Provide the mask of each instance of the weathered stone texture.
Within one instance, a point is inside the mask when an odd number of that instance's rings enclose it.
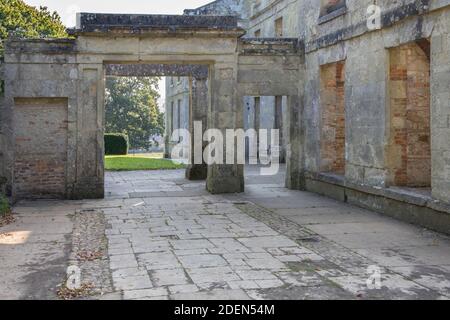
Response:
[[[42,198],[66,198],[67,137],[67,117],[68,111],[67,99],[16,98],[14,106],[15,139],[14,184],[14,195],[19,198],[25,197]]]
[[[393,185],[414,186],[429,186],[431,172],[431,193],[434,199],[445,203],[450,201],[450,189],[448,151],[450,133],[448,126],[449,94],[443,92],[449,88],[449,1],[380,1],[376,4],[382,8],[382,30],[368,31],[366,10],[372,1],[347,1],[346,10],[328,21],[318,24],[316,18],[321,6],[319,1],[300,1],[300,21],[310,27],[302,29],[301,37],[305,42],[305,113],[306,137],[304,147],[306,156],[305,165],[308,179],[307,184],[309,189],[332,195],[340,187],[338,198],[369,206],[364,199],[362,191],[377,194],[386,204],[377,208],[378,201],[369,201],[377,211],[394,214],[388,207],[396,197],[388,188],[380,196],[375,190]],[[346,148],[346,164],[345,179],[337,181],[320,174],[323,158],[317,143],[324,136],[320,124],[324,104],[320,90],[320,69],[329,64],[344,60],[346,64],[345,80]],[[397,63],[394,53],[407,50],[401,61],[405,67],[403,71],[395,67]],[[431,64],[427,67],[427,41],[429,39]],[[313,186],[313,180],[324,182],[318,187]],[[401,198],[406,203],[415,202],[412,198]],[[426,224],[423,219],[417,218],[418,223]]]
[[[295,189],[316,185],[326,194],[326,184],[337,197],[366,205],[371,202],[377,210],[387,212],[386,207],[365,199],[362,193],[373,194],[384,199],[393,199],[444,212],[450,202],[450,0],[376,1],[381,8],[381,30],[369,30],[367,24],[367,9],[372,0],[338,2],[334,11],[321,5],[329,3],[315,0],[276,1],[245,1],[246,12],[238,18],[245,19],[247,34],[237,26],[238,17],[167,17],[86,15],[77,32],[77,40],[51,41],[12,41],[7,45],[6,92],[3,133],[6,139],[6,173],[14,161],[12,140],[11,113],[14,97],[68,97],[68,186],[81,186],[75,194],[82,194],[81,190],[100,190],[103,185],[102,125],[103,121],[103,72],[105,63],[117,64],[135,62],[178,64],[208,64],[210,72],[208,82],[210,92],[207,121],[208,128],[229,129],[244,128],[243,97],[284,96],[287,168],[287,186]],[[243,167],[235,165],[226,166],[217,165],[208,167],[207,187],[212,193],[243,191]],[[332,64],[345,63],[345,76],[335,77],[327,86],[332,94],[322,91],[321,70]],[[431,179],[431,188],[424,191],[428,198],[424,200],[414,192],[405,196],[391,185],[428,186]],[[334,150],[322,149],[328,136],[323,124],[334,130]],[[345,176],[331,176],[324,173],[324,161],[335,172],[342,173],[345,159]],[[219,1],[208,7],[220,6],[226,2]],[[187,14],[201,14],[205,8]],[[282,34],[283,39],[271,39]],[[396,55],[405,50],[407,55]],[[93,163],[95,168],[86,166]]]
[[[202,102],[197,101],[195,107],[205,111],[198,117],[210,128],[218,128],[224,131],[243,127],[243,117],[242,106],[236,103],[241,96],[237,89],[238,69],[238,39],[244,32],[233,24],[234,19],[224,18],[225,22],[219,23],[217,18],[202,18],[156,17],[157,23],[153,24],[151,16],[139,16],[136,20],[145,19],[135,28],[130,24],[135,17],[123,17],[123,28],[134,28],[132,33],[122,33],[114,16],[93,15],[93,21],[82,22],[78,29],[74,31],[77,36],[76,40],[46,40],[8,41],[6,54],[7,72],[7,84],[4,122],[7,130],[7,165],[12,166],[18,162],[17,148],[12,141],[18,128],[9,118],[13,113],[15,98],[67,98],[67,146],[59,149],[67,155],[65,193],[67,198],[101,198],[104,194],[104,143],[103,139],[105,75],[109,73],[117,75],[129,74],[136,70],[139,75],[153,72],[158,74],[171,64],[177,67],[167,69],[170,74],[177,72],[190,74],[196,77],[198,72],[190,67],[197,65],[206,66],[210,72],[208,82],[210,93],[206,97],[205,92],[200,94]],[[213,165],[208,168],[207,188],[213,193],[242,192],[244,187],[243,167],[239,165]],[[262,51],[256,58],[264,71],[281,74],[281,68],[293,79],[297,79],[298,60],[293,59],[282,49],[273,47],[272,52]],[[160,22],[168,23],[174,19],[181,24],[177,30],[160,30],[150,37],[136,37],[134,32],[146,32]],[[286,89],[276,81],[257,85],[271,94],[297,93],[294,85]],[[113,21],[107,31],[96,27],[96,20],[104,18]],[[15,178],[23,169],[10,171],[9,184],[14,187]],[[28,196],[24,193],[12,192],[15,200]],[[289,42],[283,45],[290,53],[295,51]],[[29,128],[29,135],[39,135],[33,128]],[[183,27],[197,29],[187,34]],[[199,75],[198,80],[204,80],[204,75]],[[197,22],[206,24],[195,27]],[[134,64],[131,68],[123,64]],[[246,56],[250,63],[251,54]],[[52,170],[47,167],[46,175]],[[31,191],[29,197],[36,196]],[[34,180],[29,186],[37,184]],[[87,19],[91,15],[81,16]],[[188,22],[183,25],[184,18]],[[33,167],[29,170],[39,170]]]
[[[430,75],[429,46],[426,53],[418,44],[412,43],[391,50],[390,61],[390,95],[391,147],[388,162],[392,174],[393,186],[428,187],[431,183],[431,157],[430,134]]]
[[[208,81],[205,79],[190,78],[189,81],[191,92],[191,98],[189,106],[188,125],[189,131],[191,135],[191,150],[189,150],[190,164],[186,170],[186,178],[190,180],[205,180],[207,177],[207,166],[203,158],[198,160],[195,155],[202,155],[206,146],[206,142],[198,143],[203,140],[202,138],[207,127],[208,111]],[[200,132],[196,132],[194,123],[201,123],[202,130]]]

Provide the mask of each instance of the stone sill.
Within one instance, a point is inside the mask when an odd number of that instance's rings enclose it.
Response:
[[[325,15],[319,17],[318,24],[320,25],[335,19],[336,18],[343,15],[347,13],[347,7],[345,6],[343,7],[342,7]]]
[[[344,176],[331,173],[307,173],[306,176],[309,179],[331,184],[361,192],[387,198],[405,203],[428,208],[441,212],[450,214],[450,203],[443,202],[432,198],[431,193],[429,194],[423,192],[415,191],[411,188],[392,187],[388,188],[353,183],[346,180]]]

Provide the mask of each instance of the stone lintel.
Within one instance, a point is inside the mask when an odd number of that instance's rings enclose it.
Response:
[[[109,76],[181,76],[192,77],[198,79],[208,79],[209,67],[208,65],[192,64],[113,64],[105,64],[106,75]]]

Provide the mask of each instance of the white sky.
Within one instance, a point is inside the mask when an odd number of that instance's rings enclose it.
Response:
[[[75,26],[76,16],[76,12],[109,13],[128,13],[151,14],[182,14],[184,9],[190,9],[197,8],[214,0],[25,0],[26,3],[33,6],[46,6],[52,11],[57,11],[61,17],[63,22],[67,27],[71,27]],[[160,92],[161,96],[160,105],[165,99],[164,77],[160,84]]]
[[[182,14],[184,9],[190,9],[197,8],[214,0],[25,0],[26,3],[33,6],[46,6],[52,11],[57,11],[60,15],[63,21],[67,27],[73,27],[75,24],[75,12],[110,13],[127,13],[150,14]]]

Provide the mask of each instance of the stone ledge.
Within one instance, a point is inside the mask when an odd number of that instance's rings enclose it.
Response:
[[[315,180],[351,189],[362,192],[384,197],[403,202],[419,206],[428,207],[433,209],[448,213],[450,214],[450,204],[434,199],[429,195],[413,192],[411,190],[400,188],[402,187],[389,188],[377,187],[368,185],[353,183],[347,180],[343,176],[330,173],[312,173],[310,172],[305,175],[307,179]]]
[[[225,35],[227,31],[231,33],[246,33],[238,25],[238,18],[234,16],[200,16],[178,15],[149,15],[115,14],[79,13],[77,16],[77,27],[68,30],[69,34],[76,35],[93,33],[97,34],[100,33],[119,32],[122,34],[142,34],[149,32],[163,31],[168,32],[196,31],[221,32]]]
[[[394,217],[398,219],[423,226],[446,234],[450,234],[450,204],[434,199],[429,195],[413,192],[410,190],[399,188],[385,188],[353,183],[345,180],[343,176],[327,173],[315,173],[309,172],[305,174],[306,180],[307,190],[325,195],[341,201],[347,202]],[[430,219],[431,223],[427,221],[426,214],[433,214],[435,219]],[[366,199],[358,201],[362,197]],[[392,212],[398,209],[400,212]]]
[[[385,197],[419,206],[428,206],[432,201],[436,208],[436,202],[442,203],[439,207],[444,208],[444,212],[450,213],[450,209],[445,209],[450,205],[444,204],[441,201],[435,200],[430,196],[399,187],[391,188],[386,188],[354,183],[346,180],[344,176],[331,173],[313,173],[309,172],[306,177],[309,179],[316,180],[359,191],[372,194],[378,196]]]

